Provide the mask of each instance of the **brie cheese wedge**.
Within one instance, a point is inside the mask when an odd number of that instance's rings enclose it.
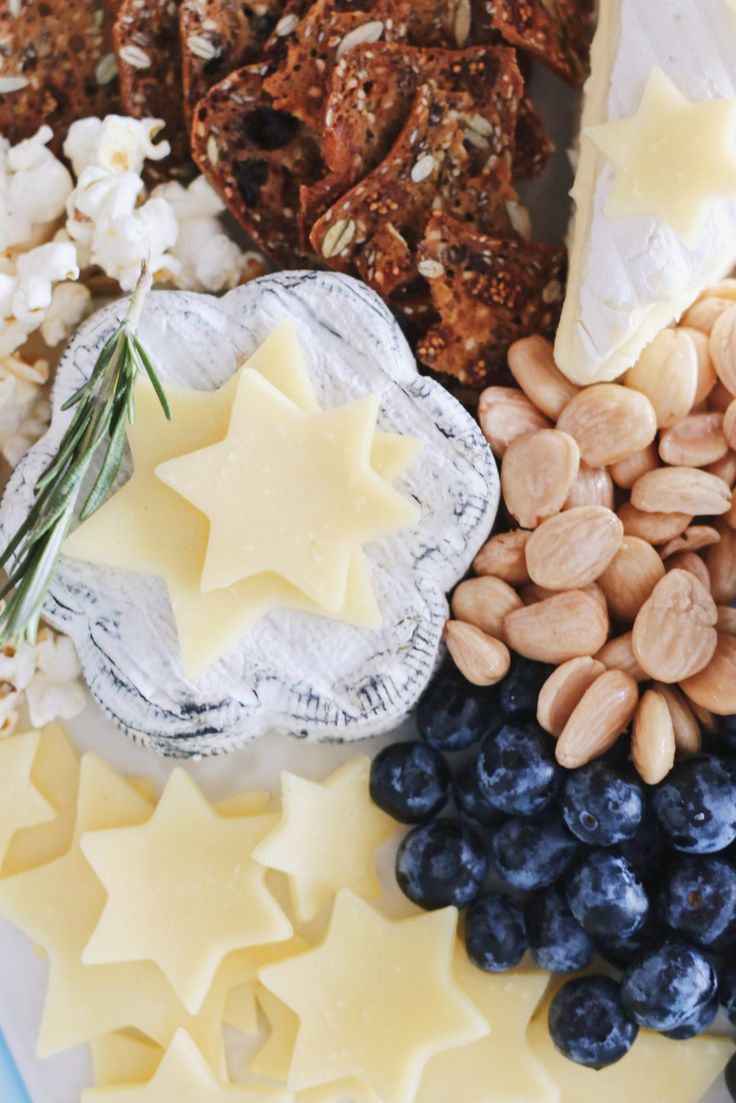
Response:
[[[713,198],[696,239],[689,247],[661,217],[612,217],[609,201],[615,181],[615,169],[592,139],[588,129],[610,121],[636,117],[653,71],[658,67],[687,99],[693,103],[736,97],[736,13],[724,0],[602,0],[592,52],[591,76],[586,86],[578,167],[572,194],[576,208],[571,230],[569,284],[555,347],[556,363],[567,376],[579,384],[615,379],[632,366],[657,333],[677,319],[709,285],[723,278],[736,264],[736,198]]]
[[[294,321],[320,407],[325,410],[371,393],[379,401],[378,429],[424,441],[421,456],[397,479],[397,489],[419,507],[419,523],[366,545],[368,568],[384,622],[379,629],[366,628],[289,609],[276,609],[255,623],[226,655],[195,678],[184,673],[170,598],[162,579],[62,556],[44,608],[45,619],[74,638],[90,691],[121,728],[163,754],[218,754],[274,729],[313,739],[351,740],[394,729],[409,713],[437,665],[448,608],[446,594],[463,575],[491,529],[498,503],[499,483],[494,460],[476,422],[440,384],[419,374],[412,354],[395,320],[375,293],[357,281],[337,274],[284,272],[238,287],[221,298],[180,292],[154,291],[147,301],[139,333],[165,383],[202,390],[220,388],[286,317]],[[36,479],[56,450],[69,416],[61,406],[91,371],[101,347],[127,304],[107,306],[85,323],[66,350],[57,372],[51,428],[14,471],[0,511],[0,537],[6,541],[28,512]],[[126,458],[118,483],[130,476],[131,464]]]

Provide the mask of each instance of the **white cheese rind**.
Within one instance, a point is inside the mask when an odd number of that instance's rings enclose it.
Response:
[[[661,329],[675,321],[704,289],[727,274],[736,263],[736,200],[716,200],[711,206],[696,248],[689,251],[667,224],[653,218],[609,218],[604,210],[614,180],[612,167],[583,132],[573,197],[577,207],[571,234],[568,289],[555,348],[555,359],[563,372],[580,384],[616,378],[635,363],[640,353]],[[592,59],[592,75],[587,85],[582,127],[635,115],[653,68],[659,66],[691,102],[736,96],[736,14],[719,0],[602,0]]]
[[[286,316],[293,318],[301,336],[311,378],[323,409],[372,392],[380,401],[379,428],[424,439],[424,452],[396,485],[420,505],[422,517],[416,529],[402,531],[366,548],[385,627],[373,632],[294,612],[277,611],[255,625],[235,650],[193,682],[186,680],[179,663],[175,624],[163,582],[137,573],[112,571],[63,557],[43,612],[50,623],[73,636],[92,695],[123,729],[163,754],[218,754],[272,730],[284,730],[302,738],[353,740],[393,729],[409,713],[437,663],[447,608],[446,593],[464,574],[493,524],[500,494],[495,463],[476,423],[439,383],[418,375],[415,362],[396,322],[375,294],[347,276],[313,273],[279,273],[235,289],[221,299],[180,292],[153,292],[144,311],[140,334],[164,380],[205,390],[220,386]],[[61,361],[54,390],[52,427],[14,472],[0,511],[2,541],[14,531],[29,507],[36,478],[54,452],[69,418],[60,407],[92,369],[98,350],[126,306],[119,302],[97,313],[80,329]],[[120,479],[129,475],[129,459]]]

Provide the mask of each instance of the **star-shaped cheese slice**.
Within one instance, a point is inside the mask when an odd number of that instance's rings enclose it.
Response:
[[[549,997],[539,1008],[529,1027],[528,1039],[531,1050],[557,1085],[561,1095],[562,1103],[621,1103],[623,1099],[657,1101],[661,1103],[691,1103],[702,1098],[734,1053],[733,1040],[705,1035],[682,1041],[675,1041],[648,1030],[641,1030],[629,1052],[619,1061],[601,1070],[589,1069],[568,1060],[555,1049],[548,1028]],[[551,995],[566,978],[553,981]]]
[[[40,732],[30,731],[0,740],[0,868],[2,865],[12,840],[19,830],[50,822],[55,816],[54,810],[35,785],[31,775],[34,762],[41,739]]]
[[[366,756],[359,756],[339,769],[322,782],[315,782],[286,772],[282,774],[282,814],[279,823],[254,850],[254,857],[265,866],[282,871],[288,875],[294,910],[299,921],[309,921],[344,887],[364,897],[379,898],[381,889],[375,865],[375,853],[398,829],[398,825],[372,802],[369,791],[370,761]]]
[[[117,1031],[93,1040],[91,1044],[91,1053],[95,1087],[106,1087],[140,1083],[151,1079],[160,1063],[165,1052],[163,1048],[141,1034],[130,1031]]]
[[[342,1080],[355,1079],[368,1086],[385,1103],[412,1103],[426,1063],[437,1053],[481,1038],[490,1030],[482,1015],[454,981],[451,971],[457,924],[457,910],[451,908],[402,920],[388,920],[352,892],[342,890],[337,897],[328,932],[319,948],[261,970],[260,981],[300,1018],[287,1087],[297,1092]]]
[[[608,200],[605,213],[612,218],[651,216],[665,221],[689,248],[695,247],[710,203],[717,199],[736,196],[736,98],[691,103],[678,89],[662,70],[655,67],[646,86],[638,113],[634,117],[603,123],[587,128],[585,133],[612,163],[616,176]]]
[[[65,541],[64,554],[106,567],[158,575],[164,582],[170,595],[185,671],[194,677],[233,646],[258,618],[277,606],[317,613],[321,610],[296,588],[274,575],[249,579],[225,590],[203,594],[200,585],[209,531],[205,516],[159,481],[154,472],[158,465],[189,451],[203,448],[225,438],[238,379],[238,374],[216,392],[193,391],[168,384],[166,390],[174,416],[167,422],[152,387],[144,381],[138,384],[135,397],[136,421],[127,429],[134,471],[128,482]],[[282,324],[248,360],[248,367],[261,373],[305,411],[319,410],[293,324]],[[381,618],[364,552],[356,548],[352,553],[345,603],[337,618],[364,628],[380,628]],[[395,479],[417,455],[418,441],[393,434],[375,433],[371,455],[372,466],[385,479]]]
[[[370,456],[378,409],[377,398],[368,396],[324,412],[306,413],[257,372],[247,367],[241,374],[225,440],[158,466],[157,477],[206,515],[211,525],[202,578],[205,593],[262,573],[277,573],[328,612],[338,612],[344,603],[352,549],[417,522],[417,509],[371,468]]]
[[[274,821],[270,816],[224,817],[213,809],[186,771],[180,768],[172,772],[154,814],[144,825],[84,834],[80,846],[108,894],[108,901],[82,958],[88,964],[151,960],[157,964],[191,1014],[199,1012],[219,967],[228,952],[288,939],[292,933],[291,925],[265,885],[265,870],[251,858],[253,849]]]
[[[86,1090],[82,1094],[82,1103],[279,1103],[290,1103],[291,1098],[288,1093],[258,1086],[235,1085],[224,1081],[215,1074],[186,1031],[182,1030],[177,1033],[153,1077],[148,1083],[126,1086]]]
[[[553,1078],[530,1049],[526,1037],[528,1025],[548,985],[549,974],[536,970],[517,969],[510,974],[486,974],[472,965],[463,946],[458,942],[455,954],[453,973],[456,981],[482,1013],[490,1028],[490,1033],[478,1041],[433,1057],[427,1066],[416,1098],[416,1103],[445,1103],[454,1098],[466,1103],[561,1103],[560,1092]]]

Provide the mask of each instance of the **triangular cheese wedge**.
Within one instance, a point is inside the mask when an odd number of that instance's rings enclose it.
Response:
[[[736,264],[736,173],[729,171],[736,153],[736,127],[731,128],[727,101],[736,97],[736,18],[725,0],[601,0],[599,22],[592,50],[591,76],[586,87],[578,165],[573,193],[576,209],[571,231],[569,285],[555,348],[555,360],[566,375],[581,384],[614,379],[632,366],[657,333],[679,317],[706,287],[724,277]],[[633,167],[630,139],[646,135],[646,104],[662,117],[662,135],[640,146],[644,154]],[[704,105],[708,120],[702,128],[677,121],[677,110],[668,114],[667,107],[679,98],[684,120],[690,106]],[[643,125],[638,134],[604,125],[634,118]],[[678,208],[670,192],[679,180],[685,198]],[[723,183],[730,177],[735,181],[732,193]],[[620,202],[627,185],[629,204]],[[646,156],[656,146],[657,157]],[[656,202],[647,202],[648,191]]]

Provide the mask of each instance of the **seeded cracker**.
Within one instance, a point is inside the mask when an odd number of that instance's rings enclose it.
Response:
[[[5,1],[0,6],[0,54],[3,60],[0,75],[0,133],[13,142],[29,137],[45,122],[53,128],[58,148],[70,123],[78,118],[93,115],[101,116],[119,109],[117,73],[112,48],[111,28],[119,3],[115,0],[47,0],[42,4],[34,0],[23,0],[19,5]]]
[[[182,76],[179,43],[179,21],[178,0],[123,0],[114,28],[115,46],[120,77],[121,97],[125,112],[135,118],[151,117],[163,119],[165,125],[163,137],[171,143],[172,153],[158,171],[168,177],[173,172],[185,172],[190,163],[189,142],[182,104]]]
[[[501,375],[507,349],[515,340],[533,333],[552,336],[559,317],[563,293],[565,269],[565,249],[555,246],[511,240],[498,240],[483,234],[444,213],[435,213],[428,226],[425,238],[418,250],[419,269],[430,282],[432,299],[441,319],[418,344],[418,358],[434,371],[455,377],[463,383],[478,387],[485,386]]]
[[[253,6],[237,0],[181,0],[179,13],[185,113],[190,121],[196,104],[212,86],[240,67],[260,60],[263,49],[269,37],[278,24],[284,8],[283,0],[264,0]]]
[[[531,101],[525,96],[520,102],[518,111],[515,137],[516,141],[513,166],[515,179],[528,181],[536,178],[544,172],[553,151],[554,147],[546,133],[544,126]]]
[[[587,0],[528,0],[486,0],[486,8],[492,25],[507,42],[540,57],[563,79],[574,86],[582,85],[587,75],[589,66],[588,33],[592,4]]]
[[[411,0],[316,0],[289,36],[286,55],[277,69],[265,82],[265,88],[273,97],[275,106],[293,114],[316,131],[321,130],[323,110],[331,73],[339,60],[350,48],[363,42],[398,41],[406,38],[408,13]]]
[[[294,116],[275,109],[271,97],[264,91],[263,82],[268,70],[267,63],[243,67],[211,90],[197,106],[192,131],[192,152],[196,163],[248,234],[283,267],[294,267],[306,263],[297,246],[298,182],[313,183],[323,170],[316,136]]]

